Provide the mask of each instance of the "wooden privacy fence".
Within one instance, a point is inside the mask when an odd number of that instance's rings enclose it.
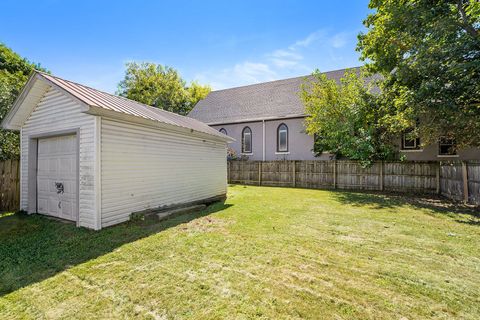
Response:
[[[364,190],[371,190],[441,194],[453,200],[459,200],[473,204],[480,205],[480,161],[456,162],[424,162],[416,161],[394,162],[376,162],[371,167],[363,168],[358,161],[333,160],[329,161],[315,160],[311,161],[229,161],[228,168],[228,182],[233,183],[272,186],[289,186],[296,187],[326,189],[330,188]]]
[[[15,210],[19,209],[20,190],[19,185],[19,160],[7,160],[5,161],[0,161],[0,211]]]
[[[415,192],[439,194],[451,199],[480,206],[480,161],[422,162],[416,161],[394,162],[377,162],[368,168],[363,168],[358,161],[333,160],[329,161],[315,160],[313,161],[228,161],[228,182],[233,183],[272,186],[286,186],[322,189],[336,188],[343,189],[392,191],[401,192]],[[19,181],[19,160],[14,160],[0,161],[0,211],[18,210],[20,194]]]

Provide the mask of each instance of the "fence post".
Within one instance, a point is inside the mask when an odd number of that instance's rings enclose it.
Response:
[[[468,203],[477,202],[477,194],[473,193],[476,183],[475,176],[477,167],[480,163],[467,161],[455,161],[455,166],[450,166],[448,162],[428,162],[428,168],[423,169],[426,164],[411,162],[405,163],[375,162],[375,172],[355,173],[350,169],[359,163],[351,161],[344,164],[343,160],[333,160],[328,161],[282,160],[281,165],[279,161],[231,161],[227,163],[226,175],[227,181],[231,183],[261,185],[278,185],[279,182],[289,186],[297,187],[338,189],[347,188],[363,189],[365,185],[360,185],[354,181],[370,178],[377,178],[377,190],[388,190],[392,188],[400,191],[412,189],[412,183],[396,177],[411,176],[414,183],[417,183],[417,177],[428,179],[428,183],[419,184],[418,187],[423,188],[427,191],[445,195]],[[19,197],[19,169],[18,161],[0,161],[0,209],[7,210],[13,206],[18,209]],[[263,164],[267,164],[266,179],[263,182]],[[421,166],[420,170],[409,171],[412,164],[417,168]],[[274,177],[280,176],[281,180],[271,179],[270,174]],[[256,172],[258,172],[258,179],[253,179]],[[295,168],[299,162],[299,169]],[[297,185],[297,175],[299,180]]]
[[[307,175],[308,169],[308,163],[310,162],[306,161],[304,163],[305,167],[304,168],[304,186],[308,188],[309,186],[310,188],[310,184],[308,179],[307,181],[308,173]]]
[[[259,161],[258,168],[258,185],[261,186],[262,184],[262,161]]]
[[[380,163],[380,172],[379,183],[380,191],[383,191],[384,189],[384,163],[383,159]]]
[[[230,170],[231,162],[227,160],[227,183],[230,183],[231,179],[230,177],[230,173],[231,169]]]
[[[292,174],[292,179],[293,177],[292,181],[293,187],[296,187],[296,161],[294,160],[291,162],[293,163]]]
[[[18,210],[19,208],[19,200],[17,200],[19,195],[18,181],[19,177],[19,161],[15,160],[16,161],[12,161],[12,165],[11,174],[12,180],[11,184],[12,188],[12,210]]]
[[[468,203],[469,199],[468,182],[468,174],[467,165],[466,161],[462,161],[462,174],[463,186],[464,202],[467,203]]]
[[[4,199],[7,210],[10,210],[12,207],[12,176],[11,174],[12,160],[8,159],[5,163],[4,180],[5,183],[7,188],[5,190],[5,197]]]
[[[441,167],[441,163],[439,160],[438,165],[436,168],[436,193],[439,194],[441,193],[441,186],[440,175]]]
[[[0,210],[8,210],[6,207],[6,202],[4,196],[6,193],[6,183],[5,179],[4,174],[5,161],[0,161]]]
[[[337,179],[337,161],[335,160],[333,160],[333,188],[336,189],[337,185],[336,181]]]
[[[240,169],[241,167],[240,172],[242,172],[242,177],[243,179],[241,180],[244,185],[248,184],[248,181],[249,179],[250,181],[250,170],[248,171],[248,180],[246,178],[245,180],[245,162],[247,161],[240,161],[241,164]]]

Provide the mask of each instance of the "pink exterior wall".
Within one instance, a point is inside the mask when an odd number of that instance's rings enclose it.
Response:
[[[293,119],[288,119],[269,121],[265,121],[265,160],[327,160],[331,157],[327,154],[321,157],[315,157],[312,151],[313,147],[313,136],[306,135],[302,117]],[[220,125],[213,125],[212,127],[218,130],[224,128],[229,136],[237,140],[228,146],[234,149],[240,157],[241,153],[241,137],[243,128],[247,126],[252,130],[252,154],[246,154],[249,160],[263,160],[263,125],[261,121],[253,122],[230,124]],[[288,153],[277,153],[277,128],[282,123],[286,124],[288,128]]]
[[[293,118],[295,119],[272,120],[265,121],[265,161],[278,160],[330,160],[331,154],[325,154],[320,157],[315,157],[312,151],[313,147],[313,136],[305,134],[304,122],[304,118]],[[237,140],[228,146],[236,151],[239,157],[241,154],[241,136],[243,128],[247,126],[252,130],[252,153],[245,155],[250,160],[263,160],[263,136],[262,121],[251,122],[220,125],[212,125],[212,127],[218,130],[222,128],[227,129],[227,135]],[[438,145],[431,145],[424,148],[420,151],[400,151],[400,154],[404,154],[408,160],[428,161],[467,160],[480,160],[480,148],[471,148],[458,151],[458,156],[438,156]],[[289,149],[287,153],[277,153],[277,128],[281,123],[285,123],[289,129],[288,132]],[[397,144],[400,145],[400,138]]]
[[[446,156],[438,155],[438,145],[434,144],[423,147],[424,148],[420,150],[407,150],[409,151],[400,150],[400,154],[406,155],[406,160],[419,161],[439,161],[462,160],[480,160],[480,148],[471,148],[458,150],[457,155],[453,156]]]

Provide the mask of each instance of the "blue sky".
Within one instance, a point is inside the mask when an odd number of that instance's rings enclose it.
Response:
[[[219,89],[309,74],[316,68],[325,71],[360,65],[359,55],[355,50],[357,34],[363,30],[362,22],[368,13],[368,0],[322,1],[261,1],[207,1],[70,1],[52,0],[23,1],[3,0],[0,13],[0,41],[34,62],[39,62],[56,75],[113,93],[124,74],[124,64],[129,61],[146,61],[165,64],[176,68],[187,81],[196,80],[210,85],[215,89]]]

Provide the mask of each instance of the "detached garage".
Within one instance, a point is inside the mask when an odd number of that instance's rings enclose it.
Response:
[[[133,212],[206,200],[226,195],[227,184],[227,143],[234,140],[196,120],[141,104],[137,102],[109,94],[41,72],[34,72],[11,110],[1,124],[5,129],[20,130],[21,142],[20,208],[30,213],[39,213],[73,221],[79,226],[98,229],[128,220]]]

